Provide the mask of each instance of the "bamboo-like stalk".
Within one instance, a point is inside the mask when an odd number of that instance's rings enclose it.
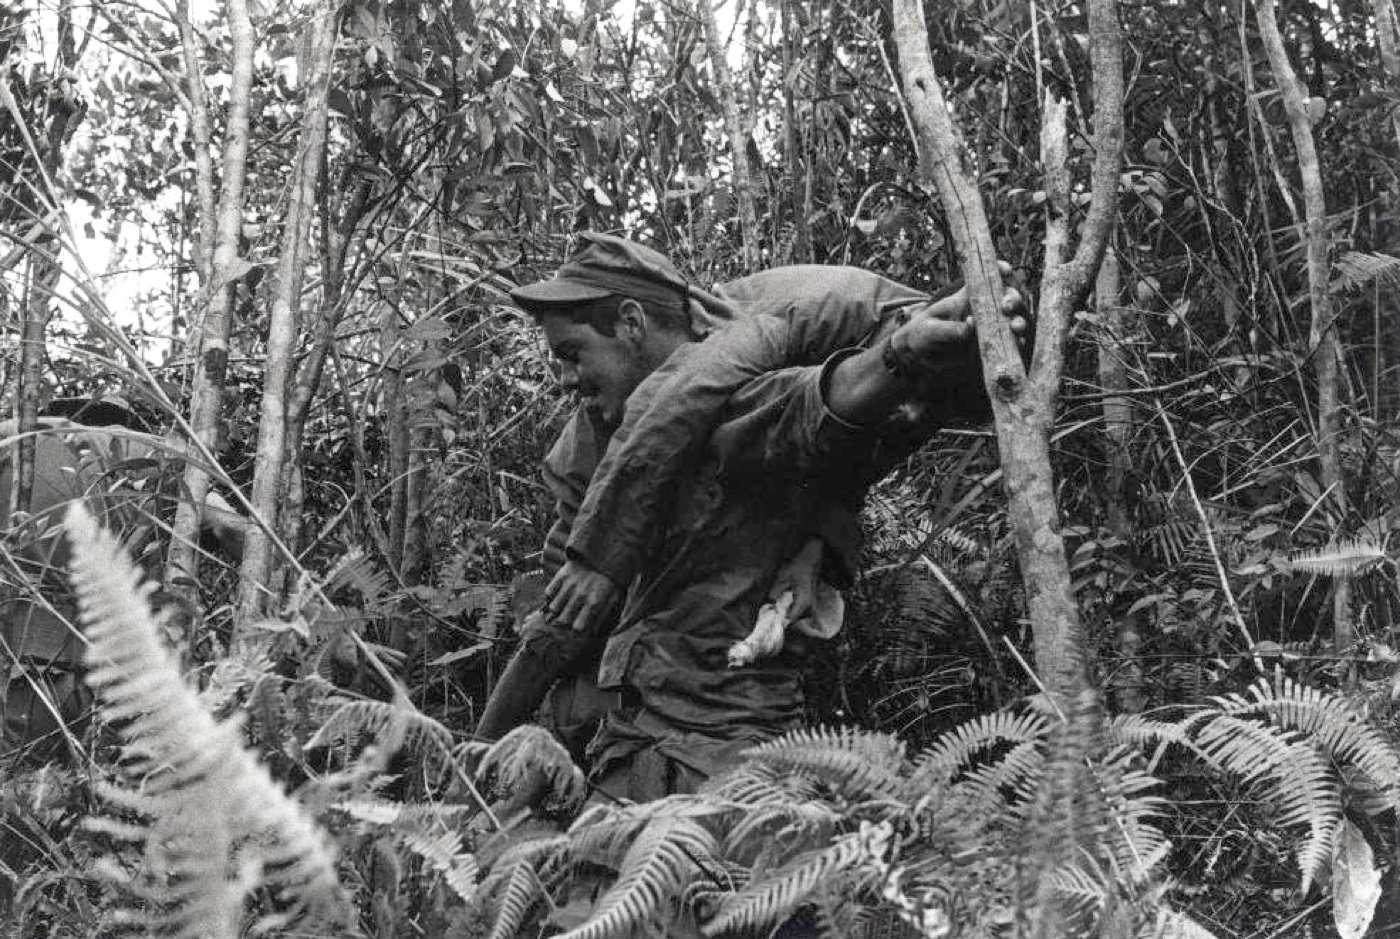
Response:
[[[1393,0],[1371,0],[1376,23],[1376,32],[1383,75],[1392,92],[1400,90],[1400,20],[1397,16]],[[1388,108],[1392,128],[1396,138],[1397,150],[1400,150],[1400,109],[1392,105]]]
[[[371,188],[368,183],[362,182],[355,187],[348,205],[336,220],[326,207],[323,187],[321,267],[322,272],[321,297],[318,314],[311,328],[310,346],[296,370],[288,408],[286,437],[289,442],[284,484],[285,497],[280,530],[285,541],[299,550],[303,548],[304,498],[303,449],[299,446],[312,404],[321,385],[326,362],[332,350],[337,328],[346,309],[346,297],[353,293],[352,286],[346,284],[346,263],[351,237],[364,217]]]
[[[405,358],[403,332],[399,327],[399,314],[392,304],[384,304],[380,329],[381,344],[383,352],[382,431],[387,447],[389,478],[387,485],[390,495],[387,529],[391,564],[396,576],[400,576],[405,534],[410,441],[402,362]]]
[[[305,74],[304,117],[292,171],[292,183],[272,306],[251,500],[255,511],[273,532],[280,531],[278,511],[287,451],[301,442],[287,438],[288,396],[298,336],[298,315],[307,249],[326,134],[330,80],[337,33],[337,12],[329,5],[313,13]],[[241,567],[236,624],[246,624],[264,613],[265,598],[277,599],[280,591],[272,578],[271,542],[266,531],[255,525],[247,533]]]
[[[4,507],[7,521],[14,512],[28,512],[33,488],[36,444],[34,437],[25,433],[37,427],[38,403],[40,398],[46,327],[51,308],[47,292],[37,287],[35,280],[40,276],[40,268],[50,263],[35,254],[29,255],[25,268],[25,285],[21,311],[22,321],[19,354],[19,392],[13,404],[20,438],[14,446],[15,470],[9,505]]]
[[[211,142],[211,123],[205,87],[199,77],[205,73],[200,43],[195,35],[188,0],[176,0],[176,20],[181,39],[181,49],[188,88],[182,99],[190,111],[190,133],[193,140],[193,148],[198,214],[202,225],[211,226],[216,217],[215,188],[213,177],[213,150]],[[202,236],[192,240],[195,267],[201,282],[207,285],[213,282],[213,247],[212,228],[206,227]],[[198,348],[199,329],[190,329],[191,348]]]
[[[1304,238],[1311,310],[1309,346],[1318,388],[1317,444],[1322,488],[1329,493],[1338,521],[1344,523],[1348,508],[1341,454],[1343,427],[1340,383],[1341,345],[1334,321],[1331,297],[1328,287],[1330,242],[1327,230],[1327,212],[1320,165],[1308,109],[1308,97],[1289,60],[1278,25],[1274,0],[1256,0],[1255,9],[1262,43],[1281,96],[1297,156],[1304,201]],[[1344,577],[1334,585],[1334,649],[1340,652],[1350,647],[1355,636],[1351,619],[1350,585]]]
[[[1107,467],[1105,501],[1110,530],[1126,544],[1132,537],[1127,500],[1126,483],[1133,466],[1130,447],[1134,406],[1130,397],[1120,394],[1128,389],[1126,361],[1131,335],[1127,314],[1120,304],[1121,276],[1117,253],[1110,248],[1105,253],[1095,284],[1095,304],[1099,325],[1096,349],[1098,378],[1104,397],[1101,405],[1104,422],[1105,463]],[[1142,670],[1137,657],[1140,647],[1139,616],[1122,615],[1116,624],[1116,643],[1120,659],[1113,683],[1117,704],[1123,711],[1135,713],[1144,707]]]
[[[24,253],[25,274],[20,313],[21,318],[17,392],[13,410],[20,438],[12,450],[14,480],[8,505],[1,506],[6,523],[14,512],[28,512],[34,483],[36,440],[25,432],[36,428],[46,350],[46,334],[60,273],[56,256],[58,226],[54,225],[58,196],[54,186],[65,143],[71,134],[78,108],[69,94],[51,94],[44,109],[46,146],[38,148],[7,80],[0,79],[0,102],[27,144],[20,170],[32,165],[35,175],[8,197],[16,214],[33,222],[32,239],[44,249]],[[53,68],[53,76],[64,76],[77,62],[71,0],[61,0],[56,11],[57,53]],[[60,89],[67,86],[55,82],[55,89]]]
[[[746,145],[749,137],[742,122],[736,92],[726,58],[726,46],[720,33],[712,0],[695,0],[697,14],[705,33],[705,41],[715,79],[714,91],[719,102],[730,143],[733,185],[741,228],[743,264],[746,271],[751,272],[757,268],[760,256],[760,236],[753,182]]]
[[[253,71],[254,33],[247,0],[230,0],[227,6],[227,23],[231,40],[231,65],[228,107],[222,145],[222,184],[217,207],[217,219],[202,219],[206,231],[215,231],[210,279],[203,284],[204,316],[195,360],[189,423],[193,434],[204,448],[215,449],[227,370],[230,323],[229,285],[243,274],[248,262],[239,255],[239,238],[242,228]],[[205,499],[210,487],[209,469],[196,460],[188,460],[184,472],[184,496],[177,506],[165,574],[166,586],[187,595],[197,573],[198,538]],[[191,86],[204,80],[202,73],[186,75]]]
[[[804,195],[808,191],[807,168],[802,157],[792,77],[798,52],[799,38],[799,26],[794,7],[795,0],[781,0],[782,45],[784,82],[783,87],[783,114],[784,146],[788,167],[789,208],[794,231],[791,259],[793,263],[810,263],[812,259],[810,231],[810,219],[804,209]]]

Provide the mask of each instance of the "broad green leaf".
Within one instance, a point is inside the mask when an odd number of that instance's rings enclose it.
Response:
[[[1345,819],[1336,844],[1332,873],[1333,911],[1334,922],[1341,939],[1361,939],[1372,921],[1381,892],[1381,875],[1375,864],[1372,849],[1356,825]]]

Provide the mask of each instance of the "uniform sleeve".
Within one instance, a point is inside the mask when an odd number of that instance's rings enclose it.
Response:
[[[843,480],[867,461],[879,441],[879,426],[856,426],[835,415],[826,405],[826,384],[836,366],[859,348],[840,351],[821,365],[781,369],[759,376],[734,393],[727,402],[710,442],[726,473],[734,477],[762,473],[810,483],[817,480]]]
[[[622,424],[605,453],[576,517],[567,550],[623,586],[629,583],[641,565],[649,539],[663,517],[683,465],[707,443],[732,395],[763,376],[788,367],[818,365],[834,353],[860,344],[895,310],[930,302],[931,297],[859,269],[811,265],[776,269],[731,283],[715,291],[739,312],[736,319],[701,342],[683,347],[642,383],[629,400]]]
[[[750,381],[791,363],[819,359],[830,351],[821,344],[850,345],[870,330],[865,319],[852,318],[827,330],[813,329],[794,330],[792,320],[768,314],[737,320],[701,342],[683,346],[639,386],[627,403],[622,426],[614,435],[577,514],[567,550],[619,584],[628,584],[639,568],[649,540],[664,515],[683,465],[705,445],[730,395]]]
[[[543,462],[541,472],[544,483],[555,499],[555,520],[546,536],[543,552],[545,575],[551,579],[566,560],[566,548],[578,511],[598,462],[598,433],[581,409],[568,422]]]

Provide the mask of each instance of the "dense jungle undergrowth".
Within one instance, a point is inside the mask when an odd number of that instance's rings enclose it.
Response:
[[[874,3],[552,0],[221,0],[208,4],[0,4],[0,512],[0,650],[7,739],[39,731],[0,757],[0,934],[18,937],[115,936],[1049,936],[1351,939],[1400,933],[1400,514],[1400,26],[1392,0],[968,0]],[[603,798],[552,736],[533,726],[486,746],[469,733],[540,591],[541,548],[553,508],[536,466],[570,412],[539,334],[506,291],[550,273],[584,229],[627,233],[664,251],[699,285],[787,263],[853,264],[924,289],[992,277],[966,239],[982,233],[1013,272],[1038,330],[1032,373],[1007,373],[1017,414],[1044,418],[1047,538],[1080,622],[1060,633],[1036,604],[1047,592],[1006,493],[1026,491],[994,425],[944,430],[878,484],[864,507],[865,549],[842,631],[807,663],[807,728],[763,745],[699,792],[634,806]],[[101,401],[120,402],[141,428],[89,427]],[[1069,691],[1041,664],[1066,654],[1089,665]]]

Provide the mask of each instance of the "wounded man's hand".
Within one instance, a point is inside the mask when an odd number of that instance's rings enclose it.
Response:
[[[823,544],[820,539],[814,537],[808,539],[800,550],[779,569],[767,594],[769,602],[776,602],[786,594],[790,595],[783,626],[808,615],[815,609],[820,581]]]
[[[610,578],[581,562],[570,559],[557,573],[545,590],[543,607],[546,618],[551,624],[566,625],[577,632],[595,633],[606,617],[611,614],[618,600],[619,588]]]

